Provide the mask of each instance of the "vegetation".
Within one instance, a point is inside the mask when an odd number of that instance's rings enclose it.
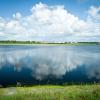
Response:
[[[41,41],[20,41],[10,40],[12,41],[9,40],[7,41],[0,41],[0,45],[30,45],[28,44],[33,45],[37,44],[36,45],[38,44],[41,45],[46,45],[44,44],[48,45],[46,44],[51,45],[90,45],[90,44],[94,45],[98,45],[100,43],[98,42],[47,42],[43,41],[45,42]]]
[[[50,85],[52,86],[49,85],[28,87],[18,87],[2,88],[0,90],[0,100],[100,100],[100,84],[96,84],[92,85],[76,85],[62,86],[58,86],[58,85],[54,86]]]

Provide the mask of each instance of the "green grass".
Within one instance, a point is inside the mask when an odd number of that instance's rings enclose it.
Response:
[[[41,86],[25,87],[18,87],[2,88],[0,90],[0,100],[100,100],[100,85],[96,85],[98,84],[94,85],[78,85],[62,86],[53,86],[47,85]]]

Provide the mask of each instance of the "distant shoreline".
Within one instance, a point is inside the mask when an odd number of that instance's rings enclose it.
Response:
[[[100,45],[100,43],[98,42],[71,42],[59,43],[55,43],[51,42],[53,43],[49,42],[44,42],[30,41],[32,42],[28,41],[0,41],[0,46],[3,45],[26,45],[26,46],[30,45],[37,46],[37,45],[44,46],[73,46],[71,45],[75,46],[86,45]]]

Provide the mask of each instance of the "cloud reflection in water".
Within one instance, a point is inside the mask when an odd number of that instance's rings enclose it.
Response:
[[[100,47],[94,46],[82,46],[66,46],[46,47],[29,47],[22,49],[22,46],[21,48],[19,47],[13,46],[11,47],[0,47],[0,68],[1,70],[3,66],[7,64],[13,65],[15,71],[21,72],[22,68],[25,67],[26,67],[32,71],[31,75],[38,80],[42,80],[46,78],[46,77],[51,75],[57,77],[55,78],[59,78],[61,77],[67,73],[74,70],[83,65],[86,70],[86,74],[88,77],[89,78],[93,78],[100,79],[100,51]]]

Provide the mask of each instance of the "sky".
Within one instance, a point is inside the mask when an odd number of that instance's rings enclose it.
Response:
[[[59,42],[72,41],[96,41],[96,42],[100,41],[100,0],[0,0],[0,40],[20,40],[24,41],[28,40],[43,41]]]

